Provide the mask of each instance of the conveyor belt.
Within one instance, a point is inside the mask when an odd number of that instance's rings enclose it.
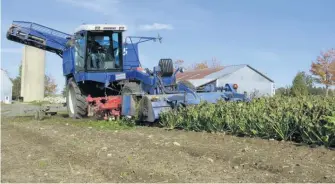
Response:
[[[62,57],[62,55],[68,41],[71,37],[71,35],[52,29],[45,26],[30,22],[20,21],[13,21],[12,25],[9,29],[7,33],[7,39],[20,43],[27,45],[32,46],[51,52],[55,53]]]

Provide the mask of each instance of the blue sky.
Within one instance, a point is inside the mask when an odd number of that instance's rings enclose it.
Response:
[[[1,67],[7,70],[12,77],[17,76],[22,54],[22,45],[6,40],[5,33],[13,20],[32,21],[68,33],[73,33],[74,29],[83,23],[92,24],[97,23],[126,24],[128,28],[127,35],[146,36],[155,36],[159,33],[163,38],[163,43],[146,42],[140,45],[140,58],[144,66],[151,68],[162,58],[183,59],[187,65],[206,60],[210,61],[214,56],[223,65],[248,64],[266,74],[275,81],[277,87],[290,85],[295,74],[299,71],[308,71],[311,63],[319,55],[322,50],[334,48],[335,38],[334,0],[210,0],[206,1],[202,0],[46,0],[29,0],[29,3],[25,3],[21,0],[1,0]],[[55,54],[47,53],[46,73],[55,78],[61,89],[64,84],[64,78],[62,74],[62,59]]]

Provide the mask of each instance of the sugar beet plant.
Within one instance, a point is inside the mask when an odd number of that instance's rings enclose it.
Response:
[[[228,132],[235,135],[250,136],[265,138],[272,138],[278,140],[286,140],[313,144],[324,145],[328,147],[335,147],[335,97],[310,96],[300,97],[281,97],[265,98],[255,100],[249,103],[238,102],[226,102],[222,101],[216,104],[202,103],[199,105],[166,112],[161,115],[161,124],[166,127],[197,131],[220,132]]]

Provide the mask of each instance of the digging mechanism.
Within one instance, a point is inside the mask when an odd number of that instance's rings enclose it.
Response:
[[[130,36],[123,38],[123,34],[127,27],[123,25],[95,24],[93,25],[82,25],[78,27],[73,35],[67,34],[35,23],[22,21],[13,21],[7,33],[7,39],[54,53],[61,57],[63,61],[63,74],[66,80],[66,104],[70,118],[84,118],[89,116],[93,116],[104,119],[111,119],[118,118],[122,116],[129,117],[137,117],[139,121],[153,122],[159,119],[159,115],[162,111],[169,110],[190,105],[196,105],[203,101],[215,103],[219,100],[232,101],[249,101],[245,94],[236,93],[237,84],[226,84],[224,87],[218,88],[212,85],[205,86],[204,90],[199,91],[189,83],[176,80],[176,73],[185,71],[182,67],[175,69],[171,59],[160,59],[157,65],[151,70],[147,68],[142,68],[138,55],[138,44],[147,41],[157,41],[161,42],[162,37],[134,37]]]

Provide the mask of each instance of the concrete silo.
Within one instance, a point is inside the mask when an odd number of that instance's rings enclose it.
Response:
[[[36,101],[43,100],[44,98],[44,89],[45,83],[44,85],[45,67],[45,59],[46,55],[45,51],[34,47],[28,46],[24,46],[23,50],[22,67],[21,90],[21,95],[23,98],[24,102]]]

